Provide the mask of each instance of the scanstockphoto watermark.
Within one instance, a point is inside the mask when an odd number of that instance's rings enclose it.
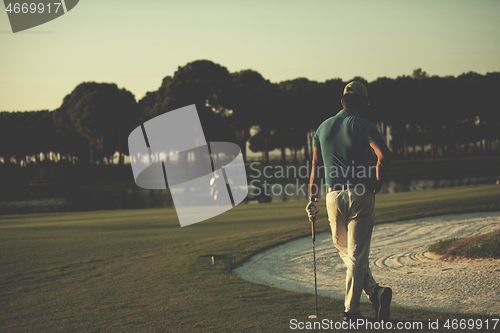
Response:
[[[363,319],[344,321],[334,321],[326,318],[320,321],[299,321],[296,319],[291,319],[289,323],[289,328],[292,330],[362,330],[421,330],[425,327],[431,329],[430,320],[428,325],[422,321],[406,322],[399,321],[397,322],[383,321],[378,322],[370,321],[367,319]]]
[[[260,162],[252,162],[249,167],[249,178],[252,179],[249,184],[257,189],[255,195],[260,195],[263,191],[265,195],[285,196],[307,196],[309,189],[308,181],[310,176],[312,167],[310,163],[299,166],[262,166]],[[343,168],[333,166],[327,169],[323,166],[318,167],[319,174],[327,176],[332,179],[344,179],[341,184],[336,184],[332,186],[334,191],[344,189],[343,184],[355,191],[356,195],[363,195],[367,190],[367,185],[372,178],[376,173],[376,166],[357,166],[353,163]],[[324,180],[322,179],[320,185],[320,193],[324,188]],[[313,188],[318,185],[312,184]]]
[[[458,330],[479,330],[483,329],[490,330],[495,330],[500,321],[498,318],[486,319],[477,319],[473,318],[465,319],[449,318],[445,320],[441,320],[437,319],[433,320],[429,319],[426,321],[384,321],[376,322],[365,319],[361,319],[338,322],[326,318],[320,321],[300,321],[292,318],[289,322],[289,328],[292,330],[377,330],[420,330],[424,329],[429,330],[435,330],[444,329],[453,331]]]

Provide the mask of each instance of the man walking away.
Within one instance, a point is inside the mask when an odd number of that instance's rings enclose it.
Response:
[[[319,167],[324,164],[325,181],[327,189],[326,203],[332,234],[333,242],[347,268],[344,321],[348,321],[365,318],[359,313],[360,293],[364,291],[371,301],[375,310],[375,317],[377,321],[389,319],[392,290],[387,287],[381,287],[375,282],[369,267],[369,252],[374,220],[375,194],[379,192],[386,177],[390,162],[390,151],[374,124],[362,118],[359,114],[366,110],[369,104],[367,89],[361,82],[353,81],[346,85],[342,99],[343,110],[325,121],[319,126],[314,136],[312,169],[310,179],[310,197],[306,210],[310,220],[316,219],[319,211],[318,204],[320,183],[319,174]],[[371,146],[378,159],[376,169],[376,183],[370,180],[367,157]]]

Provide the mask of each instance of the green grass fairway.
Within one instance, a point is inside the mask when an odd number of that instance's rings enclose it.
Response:
[[[230,270],[257,252],[283,242],[311,234],[304,208],[307,202],[293,201],[272,204],[241,204],[234,209],[210,220],[183,228],[178,225],[175,209],[154,209],[0,216],[0,332],[282,332],[288,332],[292,318],[304,321],[313,313],[314,295],[285,291],[247,282],[231,275]],[[377,196],[377,223],[446,213],[500,210],[500,186],[489,185],[382,195]],[[436,313],[394,307],[391,318],[405,320],[419,320],[457,318],[492,318],[487,316]],[[320,317],[340,322],[344,301],[320,297]],[[324,208],[320,212],[319,231],[329,230]],[[361,312],[373,317],[369,304],[363,304]],[[208,254],[221,255],[212,266],[211,258],[199,257]]]

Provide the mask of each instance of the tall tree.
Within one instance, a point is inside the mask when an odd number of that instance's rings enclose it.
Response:
[[[278,110],[280,109],[279,100],[279,91],[278,87],[262,77],[258,72],[251,70],[244,70],[232,74],[233,80],[233,84],[229,91],[230,95],[224,100],[224,104],[230,109],[230,120],[237,133],[237,142],[240,146],[243,153],[244,159],[246,159],[246,143],[250,136],[250,128],[253,126],[259,126],[262,135],[265,143],[270,134],[271,129],[275,129],[280,120],[284,122],[284,119],[279,119]],[[267,155],[266,145],[264,145],[265,155]]]
[[[96,160],[102,160],[105,155],[109,155],[109,150],[106,154],[106,141],[108,146],[114,146],[113,150],[120,153],[120,162],[123,163],[123,152],[126,148],[126,138],[132,129],[140,124],[140,114],[133,94],[124,89],[119,89],[115,84],[86,82],[77,86],[70,94],[65,97],[61,106],[54,114],[54,121],[60,132],[70,135],[77,133],[89,141],[90,160],[92,168]]]
[[[207,60],[197,60],[177,69],[173,77],[166,77],[163,81],[162,85],[157,92],[154,105],[150,110],[151,117],[159,115],[188,105],[195,104],[202,124],[205,136],[207,141],[232,141],[234,138],[234,132],[231,128],[225,113],[226,109],[223,104],[232,83],[232,77],[226,68]]]

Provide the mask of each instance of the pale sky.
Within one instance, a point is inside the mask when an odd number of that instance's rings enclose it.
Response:
[[[247,69],[255,70],[273,82],[303,77],[319,81],[335,78],[350,79],[359,75],[370,81],[383,76],[394,78],[401,75],[410,75],[414,69],[421,68],[431,75],[457,75],[471,71],[483,74],[500,70],[500,0],[402,1],[362,1],[306,0],[227,1],[107,0],[82,0],[75,8],[58,19],[25,31],[13,34],[5,11],[0,12],[0,111],[53,110],[60,106],[62,99],[83,81],[112,82],[132,92],[139,101],[147,91],[157,90],[165,76],[174,74],[177,68],[195,60],[207,59],[226,67],[231,72]]]

